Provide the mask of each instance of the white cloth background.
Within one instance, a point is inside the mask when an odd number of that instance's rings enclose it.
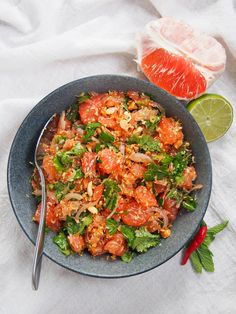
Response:
[[[211,200],[205,220],[211,225],[229,218],[230,224],[224,234],[220,234],[212,246],[215,257],[215,273],[198,275],[193,272],[189,264],[185,267],[179,267],[180,253],[162,266],[148,273],[134,277],[115,280],[107,280],[84,277],[66,270],[44,258],[39,292],[31,291],[31,271],[33,247],[21,230],[12,212],[8,197],[6,183],[6,168],[9,149],[17,128],[31,108],[43,97],[51,91],[63,84],[81,77],[103,73],[125,74],[142,78],[133,61],[135,50],[134,35],[149,21],[162,15],[171,15],[183,19],[199,29],[216,36],[226,49],[228,57],[226,71],[210,90],[222,94],[236,105],[236,41],[235,37],[236,21],[236,2],[232,0],[155,0],[151,1],[139,0],[66,0],[37,1],[23,0],[0,1],[0,144],[0,167],[1,171],[0,182],[0,314],[29,313],[97,313],[121,314],[130,313],[173,313],[177,314],[188,313],[236,313],[236,246],[236,195],[235,191],[236,171],[236,126],[235,122],[225,137],[216,142],[209,144],[213,165],[213,188]]]

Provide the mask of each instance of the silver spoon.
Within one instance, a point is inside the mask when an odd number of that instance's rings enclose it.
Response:
[[[33,266],[32,275],[32,287],[34,290],[38,290],[41,268],[44,242],[45,232],[45,228],[46,206],[46,188],[44,175],[42,170],[40,166],[40,160],[38,154],[39,145],[43,135],[50,122],[51,122],[56,115],[55,113],[46,123],[41,132],[37,142],[35,151],[34,156],[34,162],[40,176],[40,181],[42,193],[41,209],[40,214],[40,220],[38,230],[34,254]]]

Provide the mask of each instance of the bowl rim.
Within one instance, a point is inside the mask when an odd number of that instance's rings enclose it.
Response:
[[[112,79],[113,78],[130,79],[143,82],[142,83],[153,86],[153,87],[172,98],[173,102],[174,100],[178,106],[181,105],[185,108],[187,113],[190,115],[185,106],[186,102],[182,103],[174,97],[164,90],[150,82],[142,79],[131,76],[126,75],[114,74],[97,74],[99,75],[86,76],[69,82],[58,87],[38,101],[32,108],[25,117],[18,128],[13,139],[10,149],[8,157],[7,166],[7,185],[8,193],[12,209],[19,224],[26,236],[34,246],[36,241],[36,240],[28,234],[18,216],[17,212],[13,203],[13,197],[11,193],[10,172],[10,166],[12,157],[12,153],[19,134],[32,112],[34,112],[38,107],[55,93],[56,93],[61,89],[69,86],[81,81],[86,80],[103,78],[108,77]],[[166,259],[158,264],[148,268],[128,274],[120,275],[112,275],[96,274],[77,270],[67,265],[65,265],[51,256],[45,252],[42,254],[58,265],[75,273],[86,276],[95,278],[110,279],[115,279],[131,277],[145,273],[160,266],[165,263],[172,258],[182,250],[185,246],[194,236],[198,230],[204,217],[207,210],[211,195],[212,187],[212,164],[209,149],[205,140],[204,136],[201,131],[199,127],[196,122],[196,124],[199,129],[206,146],[208,157],[210,162],[209,165],[209,190],[208,197],[204,211],[202,213],[201,221],[197,224],[195,229],[189,237],[187,241],[171,255]]]

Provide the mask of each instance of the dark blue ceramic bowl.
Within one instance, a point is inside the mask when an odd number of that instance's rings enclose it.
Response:
[[[67,257],[61,254],[52,242],[53,233],[49,233],[46,237],[44,251],[45,255],[55,262],[64,267],[79,273],[96,277],[113,278],[130,276],[145,272],[154,268],[165,262],[179,252],[194,234],[199,226],[206,211],[211,191],[212,177],[211,162],[207,145],[200,129],[193,118],[182,104],[163,90],[145,81],[130,77],[115,75],[98,75],[77,80],[67,84],[59,88],[48,95],[35,106],[22,123],[16,135],[11,148],[8,165],[8,186],[11,203],[15,214],[23,230],[29,239],[34,243],[36,238],[37,230],[37,225],[32,222],[32,217],[36,207],[35,201],[31,194],[31,187],[29,180],[32,173],[32,167],[30,162],[33,162],[33,155],[36,143],[41,130],[45,123],[54,112],[59,113],[75,102],[75,96],[83,92],[93,91],[101,93],[110,90],[117,90],[124,91],[133,90],[151,94],[155,100],[161,104],[164,108],[167,116],[172,116],[177,118],[182,122],[185,138],[190,142],[196,162],[196,168],[198,175],[197,182],[203,184],[204,188],[197,192],[198,205],[196,210],[192,213],[181,211],[173,227],[173,233],[171,237],[167,239],[163,239],[160,246],[150,249],[147,253],[136,256],[131,263],[127,264],[118,259],[115,261],[107,261],[105,257],[99,257],[93,258],[89,255],[85,254],[81,257],[76,255]]]

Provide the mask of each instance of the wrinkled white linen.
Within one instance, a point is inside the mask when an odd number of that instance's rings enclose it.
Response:
[[[177,314],[188,313],[236,313],[236,252],[235,248],[236,238],[236,195],[235,190],[236,168],[235,158],[236,154],[236,127],[235,122],[225,137],[216,142],[209,144],[213,166],[213,188],[211,200],[205,220],[211,225],[218,223],[225,219],[230,219],[230,225],[226,231],[218,236],[212,247],[215,257],[215,273],[198,275],[193,272],[189,264],[185,267],[179,266],[180,254],[155,270],[135,277],[113,280],[96,279],[78,275],[62,268],[44,257],[40,288],[38,292],[31,291],[31,270],[33,247],[21,230],[12,212],[7,193],[6,178],[7,157],[15,132],[30,109],[46,94],[63,84],[78,78],[95,74],[108,73],[125,74],[138,77],[144,77],[136,71],[134,35],[149,21],[160,16],[174,16],[182,19],[199,29],[215,36],[225,47],[228,59],[225,73],[212,87],[210,91],[222,94],[230,100],[233,106],[236,102],[236,41],[235,37],[236,21],[236,3],[232,0],[180,0],[176,1],[164,0],[145,1],[141,0],[97,0],[54,0],[48,1],[12,0],[6,1],[0,0],[0,125],[1,129],[0,136],[1,149],[0,160],[1,175],[0,180],[0,314],[31,313],[115,313],[119,314],[130,313],[173,313]]]

